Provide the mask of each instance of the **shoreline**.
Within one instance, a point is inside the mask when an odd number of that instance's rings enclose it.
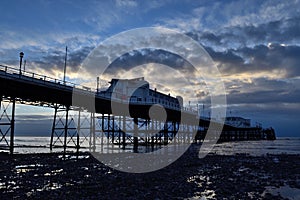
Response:
[[[251,155],[260,156],[268,154],[300,154],[300,138],[294,138],[284,137],[273,141],[263,140],[254,140],[238,141],[224,142],[215,144],[213,150],[207,149],[203,149],[200,151],[204,152],[209,151],[216,154],[221,155],[234,155],[238,152],[239,153],[248,153]],[[18,143],[16,144],[15,151],[16,154],[41,153],[51,153],[49,145],[48,137],[41,137],[37,138],[27,137],[17,137]],[[96,151],[103,153],[122,152],[119,148],[119,146],[106,143],[102,146],[97,146]],[[139,145],[139,152],[146,152],[148,151],[147,147]],[[55,147],[52,152],[63,152],[63,147]],[[88,146],[83,146],[80,150],[80,152],[88,152],[89,150]],[[126,151],[131,152],[133,146],[126,147]],[[75,148],[71,148],[66,150],[77,152]],[[2,149],[0,145],[1,151],[8,151],[7,147]],[[196,144],[199,145],[200,143]]]
[[[12,156],[1,156],[0,163],[1,167],[0,176],[0,189],[3,199],[18,198],[45,198],[92,199],[96,198],[107,199],[191,199],[195,198],[218,199],[224,198],[231,199],[283,199],[274,191],[295,191],[287,194],[297,196],[300,190],[300,155],[280,154],[268,154],[264,156],[253,156],[245,154],[225,155],[210,154],[200,160],[197,156],[200,145],[194,144],[175,162],[160,170],[143,174],[133,174],[117,171],[106,166],[94,158],[88,153],[79,153],[79,159],[76,159],[76,153],[68,154],[64,160],[62,153],[16,154]]]

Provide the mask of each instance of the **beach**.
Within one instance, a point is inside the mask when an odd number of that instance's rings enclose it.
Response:
[[[157,171],[139,174],[121,172],[106,166],[94,158],[91,154],[82,152],[78,154],[69,153],[64,156],[60,153],[17,154],[12,156],[1,154],[0,167],[0,183],[1,199],[38,199],[42,198],[53,199],[300,199],[300,154],[289,154],[285,153],[277,154],[252,155],[245,153],[237,153],[233,155],[221,155],[213,152],[203,158],[198,158],[200,144],[192,144],[185,154],[169,166]]]

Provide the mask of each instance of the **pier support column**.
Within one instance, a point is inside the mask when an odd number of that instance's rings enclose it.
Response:
[[[5,99],[4,102],[1,94],[0,96],[0,111],[1,109],[0,118],[0,142],[3,148],[3,149],[8,150],[10,154],[13,154],[14,150],[14,143],[15,123],[15,106],[16,100],[13,96],[11,99]],[[10,139],[8,141],[8,134]],[[7,104],[3,103],[7,101]]]
[[[163,144],[162,143],[162,122],[160,121],[158,121],[159,125],[159,145]]]
[[[79,153],[80,145],[80,139],[81,125],[81,110],[79,109],[78,113],[77,128],[77,133],[76,146],[77,154]]]
[[[154,128],[154,124],[155,122],[153,118],[151,121],[151,147],[153,152],[154,148],[154,133],[156,132]]]
[[[118,143],[120,149],[121,146],[121,120],[122,122],[121,116],[119,116],[118,121],[119,122],[118,125]]]
[[[53,139],[55,130],[56,120],[58,108],[57,104],[54,108],[55,109],[54,113],[54,117],[53,121],[51,134],[50,143],[50,151],[52,151],[53,147]]]
[[[167,145],[168,143],[168,122],[167,120],[164,124],[163,132],[164,136],[164,143],[163,141],[164,145]]]
[[[64,146],[63,144],[64,153],[66,153],[67,143],[68,129],[68,122],[69,124],[68,119],[70,106],[67,106],[66,109],[66,116],[65,120],[64,135]]]
[[[10,154],[13,154],[14,150],[14,140],[15,124],[15,98],[13,98],[12,103],[12,111],[11,126],[10,142]]]
[[[122,142],[123,150],[125,150],[126,142],[126,116],[123,116],[123,124],[122,122],[123,126],[122,131],[123,129],[122,136]]]
[[[176,142],[176,123],[174,120],[172,123],[172,138],[174,145]]]
[[[134,135],[133,133],[134,137],[134,141],[132,142],[134,142],[133,146],[134,144],[133,149],[134,153],[138,153],[138,118],[134,118]]]
[[[115,136],[115,116],[112,116],[112,146],[114,144]]]
[[[156,134],[155,135],[155,142],[157,146],[158,143],[158,137],[160,133],[159,134],[160,129],[158,129],[158,120],[155,121],[155,126],[154,130]]]
[[[107,144],[109,144],[110,134],[111,133],[110,130],[110,122],[111,118],[110,120],[110,114],[108,114],[107,121],[107,140],[108,138]]]
[[[96,148],[96,134],[95,119],[95,114],[96,113],[92,112],[90,118],[90,139],[91,137],[90,142],[91,146],[90,147],[93,152],[95,152]]]
[[[103,153],[104,145],[104,140],[105,134],[104,129],[105,131],[104,124],[104,114],[102,114],[101,117],[101,130],[102,128],[101,137],[101,150]]]
[[[93,150],[92,149],[92,142],[93,138],[92,131],[92,125],[93,127],[92,122],[92,113],[90,113],[89,129],[89,151]]]

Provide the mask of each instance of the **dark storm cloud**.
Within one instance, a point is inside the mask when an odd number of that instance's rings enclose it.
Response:
[[[32,121],[30,122],[34,121],[45,120],[45,121],[50,120],[50,122],[53,118],[52,116],[42,115],[24,115],[20,114],[16,116],[17,122],[20,121],[28,121],[26,122]]]
[[[300,103],[300,90],[296,90],[292,93],[287,93],[288,91],[283,90],[279,89],[277,90],[275,89],[271,91],[260,91],[241,93],[232,93],[226,97],[229,104],[236,104],[245,103],[249,104],[268,103],[277,103],[281,102],[288,103]]]
[[[265,45],[259,45],[252,47],[244,47],[236,50],[232,49],[222,52],[218,52],[209,47],[205,47],[209,54],[210,54],[214,61],[218,63],[218,66],[221,72],[226,75],[247,72],[263,72],[270,73],[274,70],[284,70],[285,76],[288,77],[295,77],[300,75],[300,46],[284,46],[280,44],[271,44],[267,46]]]
[[[245,26],[232,26],[220,29],[219,31],[211,32],[190,32],[186,34],[205,45],[206,43],[211,44],[216,46],[220,45],[229,48],[233,46],[239,47],[241,46],[272,42],[273,43],[293,43],[300,40],[300,17],[296,17],[292,18],[284,19],[257,25],[252,24]]]
[[[45,69],[50,72],[52,68],[53,69],[63,69],[63,68],[65,61],[65,51],[54,50],[50,50],[47,54],[48,55],[42,57],[42,59],[38,60],[32,61],[36,67],[42,68]],[[92,51],[93,47],[83,47],[78,50],[74,51],[72,51],[68,50],[67,62],[68,70],[73,72],[78,70],[78,68],[83,61],[90,52]]]
[[[182,58],[178,55],[161,49],[142,49],[140,50],[135,50],[125,54],[118,58],[110,64],[106,71],[106,73],[110,74],[114,74],[119,71],[118,70],[122,69],[125,70],[129,70],[137,66],[149,63],[156,63],[163,64],[178,70],[185,70],[193,72],[192,71],[194,70],[192,66],[189,62]]]
[[[252,69],[257,70],[263,69],[267,70],[276,69],[285,69],[287,73],[287,77],[292,77],[300,75],[300,56],[299,58],[300,52],[300,46],[283,46],[279,44],[270,44],[268,47],[263,45],[256,46],[253,48],[244,48],[236,51],[237,53],[241,53],[244,58],[251,58],[250,64]]]
[[[71,67],[72,65],[73,70],[77,70],[79,65],[80,65],[87,56],[93,49],[93,47],[85,47],[81,48],[81,49],[74,52],[71,52],[68,58],[68,63]]]
[[[199,34],[198,32],[190,32],[186,33],[186,35],[192,38],[197,41],[201,42],[202,41],[208,41],[214,44],[215,45],[221,45],[221,39],[223,39],[219,36],[214,34],[215,33],[207,32],[207,31]]]
[[[16,118],[16,136],[24,136],[22,135],[30,136],[28,135],[35,136],[37,135],[42,136],[50,136],[51,134],[51,129],[53,120],[53,116],[39,115],[17,115]]]
[[[209,47],[205,47],[205,48],[209,54],[214,60],[215,61],[219,62],[223,64],[227,64],[240,65],[244,63],[244,59],[240,56],[236,54],[234,50],[230,49],[223,52],[219,52],[215,51],[211,48]]]
[[[235,80],[230,79],[225,82],[227,97],[228,109],[236,111],[235,115],[248,117],[256,120],[260,122],[265,126],[275,126],[276,130],[281,134],[287,134],[299,136],[291,131],[298,125],[297,121],[299,117],[300,101],[300,95],[299,80],[296,78],[300,76],[300,28],[299,17],[286,19],[278,20],[258,25],[236,26],[228,27],[217,32],[195,33],[191,36],[202,44],[217,64],[219,69],[223,75],[238,75],[242,73],[245,75],[236,78]],[[286,128],[287,124],[292,125],[291,130]]]
[[[229,104],[252,104],[275,103],[300,103],[300,90],[298,86],[299,82],[295,81],[294,82],[288,81],[276,80],[272,80],[265,78],[258,78],[253,80],[251,83],[244,83],[240,82],[238,85],[235,80],[234,82],[239,86],[239,89],[230,89],[227,87],[228,94],[227,96],[227,100]]]
[[[300,76],[300,56],[300,46],[296,44],[300,43],[300,16],[291,18],[273,21],[263,24],[255,25],[251,24],[246,26],[233,26],[221,29],[220,31],[215,33],[211,32],[190,32],[186,34],[201,43],[216,62],[218,62],[220,71],[225,74],[232,74],[246,72],[269,72],[275,69],[280,70],[284,70],[286,77]]]
[[[36,73],[35,70],[43,69],[47,71],[49,76],[57,76],[54,74],[54,70],[61,70],[61,72],[64,67],[65,59],[65,51],[52,48],[50,48],[46,51],[36,48],[37,49],[32,49],[25,52],[25,57],[22,61],[27,60],[26,67],[28,71]],[[83,61],[87,56],[93,49],[94,47],[90,46],[86,46],[79,49],[78,50],[68,49],[67,63],[68,71],[71,72],[77,72],[78,68]],[[18,55],[13,58],[4,61],[3,64],[5,65],[19,67],[19,59]],[[14,48],[13,52],[18,52],[18,50]],[[39,58],[36,54],[41,56]]]
[[[300,39],[300,17],[296,17],[269,22],[264,24],[256,25],[251,24],[246,26],[233,26],[225,28],[216,33],[210,32],[191,32],[186,34],[203,44],[210,55],[218,64],[220,71],[224,74],[231,74],[247,72],[267,72],[271,73],[272,70],[280,70],[284,72],[286,77],[294,77],[300,75],[300,46],[296,46]]]

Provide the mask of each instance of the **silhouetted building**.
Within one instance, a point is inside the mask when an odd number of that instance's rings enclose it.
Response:
[[[225,124],[230,125],[234,127],[243,128],[247,128],[251,127],[251,121],[250,119],[246,119],[241,117],[226,117],[225,120]]]
[[[129,103],[155,104],[159,104],[165,107],[181,109],[183,105],[183,99],[181,96],[173,97],[169,94],[167,95],[157,91],[157,89],[150,89],[149,82],[145,81],[143,76],[139,78],[131,79],[112,79],[109,83],[111,84],[106,91],[101,91],[99,94],[113,99],[124,100],[131,102]]]

